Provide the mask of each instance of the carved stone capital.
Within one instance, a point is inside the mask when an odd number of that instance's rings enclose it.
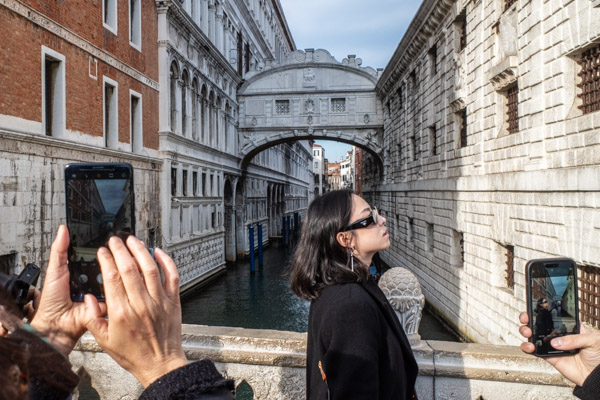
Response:
[[[418,345],[420,341],[420,336],[418,332],[419,327],[425,302],[425,298],[421,291],[421,287],[415,275],[405,268],[395,267],[385,272],[381,277],[379,282],[379,286],[394,309],[412,346]]]

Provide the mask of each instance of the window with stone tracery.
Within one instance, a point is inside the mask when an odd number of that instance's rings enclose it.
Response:
[[[346,110],[346,105],[345,98],[332,98],[331,101],[331,111],[334,112],[345,112]]]
[[[275,103],[275,110],[276,114],[289,114],[290,112],[290,104],[289,100],[276,100]]]

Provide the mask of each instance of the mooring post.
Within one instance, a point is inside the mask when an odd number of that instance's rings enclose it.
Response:
[[[248,227],[249,239],[249,245],[250,265],[250,270],[251,272],[255,272],[255,268],[254,249],[254,225],[249,223]]]
[[[282,245],[285,246],[286,246],[286,219],[285,215],[283,216],[282,217]]]
[[[296,241],[298,237],[299,216],[299,214],[298,212],[294,212],[294,237]]]
[[[258,223],[257,225],[258,229],[258,264],[261,268],[263,265],[263,249],[262,230],[262,224]]]
[[[292,239],[291,220],[291,216],[289,215],[285,218],[287,219],[286,226],[287,231],[288,235],[288,245],[290,245],[293,239]]]

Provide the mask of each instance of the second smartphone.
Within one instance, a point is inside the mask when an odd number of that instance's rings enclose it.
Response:
[[[98,248],[107,245],[108,239],[115,235],[123,237],[135,233],[134,199],[133,188],[133,169],[129,163],[90,163],[88,164],[70,164],[66,166],[65,171],[67,225],[70,236],[70,244],[68,254],[70,278],[70,293],[72,301],[83,301],[84,295],[90,293],[100,301],[105,299],[102,277],[96,255]]]
[[[526,266],[527,292],[527,306],[529,317],[529,326],[533,333],[530,341],[535,344],[534,354],[541,357],[555,356],[573,354],[578,351],[564,351],[553,348],[550,341],[556,337],[579,333],[580,321],[579,317],[577,267],[573,260],[566,258],[554,258],[552,259],[542,259],[529,261]]]

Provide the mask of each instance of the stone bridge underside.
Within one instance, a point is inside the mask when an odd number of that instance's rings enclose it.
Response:
[[[382,151],[383,109],[374,89],[380,72],[368,67],[360,67],[361,60],[350,55],[340,63],[325,50],[306,49],[293,52],[280,64],[259,66],[255,72],[246,75],[246,80],[238,92],[239,112],[239,146],[243,169],[255,155],[266,148],[282,143],[308,139],[334,140],[355,145],[373,154],[382,172]]]

